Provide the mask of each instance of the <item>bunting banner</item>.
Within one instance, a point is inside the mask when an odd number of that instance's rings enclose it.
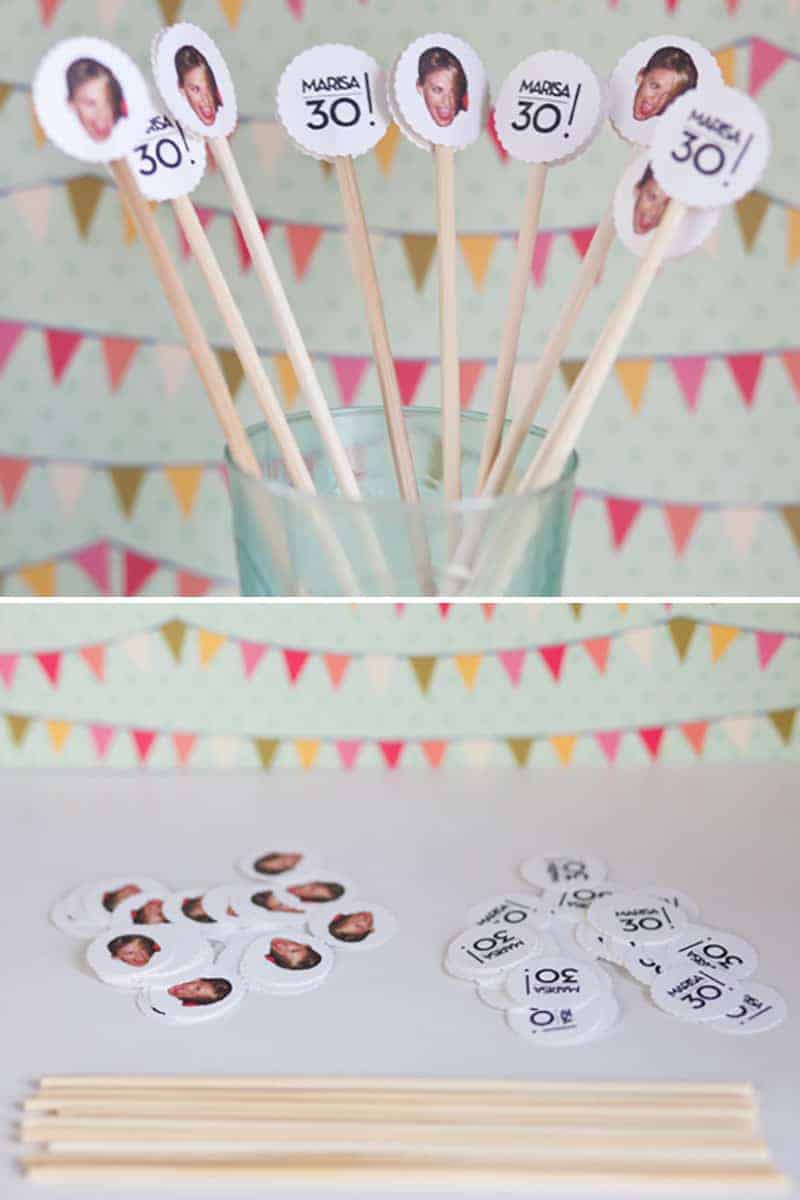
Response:
[[[726,757],[744,755],[756,736],[768,746],[771,759],[782,751],[794,750],[797,706],[787,708],[663,723],[656,726],[629,726],[568,732],[543,732],[487,739],[458,738],[426,739],[364,737],[341,739],[309,735],[301,737],[212,732],[49,717],[7,710],[0,713],[0,747],[9,763],[23,762],[26,750],[35,755],[36,764],[59,761],[66,747],[80,742],[80,753],[98,766],[123,768],[218,768],[331,767],[382,766],[388,769],[421,766],[437,769],[445,764],[478,767],[494,764],[524,768],[578,765],[616,765],[623,750],[625,765],[654,764],[662,758],[679,759],[688,752],[691,761],[704,756]]]
[[[756,665],[761,672],[767,671],[784,645],[800,646],[800,633],[718,623],[688,616],[666,616],[648,624],[625,627],[599,637],[569,639],[553,644],[536,643],[481,651],[457,651],[428,654],[389,653],[376,656],[361,652],[343,653],[340,649],[300,647],[245,639],[176,617],[138,632],[58,649],[19,650],[0,654],[0,680],[10,692],[21,670],[35,675],[40,670],[52,688],[58,686],[65,662],[82,664],[97,679],[103,680],[107,653],[118,646],[140,670],[147,671],[167,654],[170,663],[210,667],[223,654],[238,667],[245,682],[269,670],[270,681],[294,687],[310,671],[327,680],[334,693],[345,685],[355,665],[362,671],[356,686],[363,687],[365,675],[376,694],[383,695],[401,671],[414,682],[423,698],[433,696],[446,671],[458,678],[467,692],[473,691],[480,674],[491,670],[514,690],[535,671],[544,683],[559,684],[567,671],[585,671],[588,665],[601,676],[618,661],[626,672],[632,660],[649,669],[658,653],[658,640],[668,647],[673,664],[684,665],[691,647],[696,643],[704,661],[719,665],[737,642],[736,670]],[[122,565],[137,595],[159,564],[140,555]],[[82,552],[81,568],[109,578],[108,555],[95,548]],[[439,609],[445,619],[450,606],[442,604]]]

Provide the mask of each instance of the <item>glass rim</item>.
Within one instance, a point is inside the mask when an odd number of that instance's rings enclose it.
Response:
[[[559,478],[544,487],[531,489],[520,495],[503,493],[494,497],[472,496],[446,502],[442,496],[420,496],[419,502],[407,501],[400,496],[368,496],[359,501],[337,493],[307,493],[285,482],[250,475],[239,467],[232,458],[229,445],[225,442],[224,453],[227,467],[244,481],[262,487],[271,494],[288,499],[295,503],[334,505],[346,507],[373,508],[390,507],[411,512],[421,507],[436,507],[454,513],[467,513],[494,511],[526,505],[534,498],[544,498],[574,481],[580,460],[577,451],[573,449]],[[350,417],[378,415],[385,420],[383,404],[340,406],[330,409],[331,417],[346,413]],[[404,410],[403,416],[414,419],[415,415],[440,417],[440,407],[420,405]],[[305,409],[285,416],[289,425],[307,422],[314,426],[313,416],[309,410]],[[469,410],[460,412],[460,420],[486,424],[489,413]],[[260,421],[245,427],[247,437],[265,432],[275,441],[267,421]],[[534,423],[526,433],[526,437],[544,438],[548,431]],[[505,418],[504,429],[510,427],[513,418]]]

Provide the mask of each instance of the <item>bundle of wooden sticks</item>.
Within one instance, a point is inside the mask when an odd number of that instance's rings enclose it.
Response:
[[[37,1182],[106,1184],[210,1179],[359,1187],[401,1183],[407,1186],[542,1190],[563,1189],[763,1195],[787,1193],[788,1181],[774,1166],[758,1130],[758,1099],[749,1084],[526,1081],[416,1078],[303,1078],[305,1077],[46,1076],[25,1104],[20,1140],[39,1147],[21,1160],[26,1176]]]

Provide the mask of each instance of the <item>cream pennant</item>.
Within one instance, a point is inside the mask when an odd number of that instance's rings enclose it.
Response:
[[[268,176],[274,171],[276,164],[286,145],[286,136],[279,121],[268,122],[252,121],[250,125],[250,132],[263,167]]]
[[[48,232],[53,192],[53,188],[47,185],[12,193],[10,197],[12,204],[34,236],[39,241],[43,241]]]
[[[747,749],[751,735],[753,723],[753,716],[739,716],[731,718],[726,718],[720,722],[723,731],[736,748],[743,752]]]
[[[643,628],[628,631],[624,636],[627,643],[644,665],[650,665],[652,648],[653,632],[653,628]]]
[[[488,764],[493,750],[493,744],[490,740],[481,739],[465,741],[462,745],[462,753],[468,765],[475,769],[482,769]]]
[[[234,735],[213,735],[210,739],[211,756],[216,766],[222,768],[231,768],[237,760],[241,739]]]
[[[134,664],[141,670],[149,669],[150,659],[151,637],[149,633],[140,633],[128,637],[121,644],[123,650]]]
[[[386,691],[397,661],[394,656],[386,655],[367,655],[364,659],[364,665],[371,683],[376,693],[380,695]]]
[[[63,515],[71,515],[74,511],[81,496],[89,476],[89,467],[81,463],[65,463],[50,463],[47,468],[48,481],[59,502],[59,509]]]
[[[190,359],[190,351],[183,345],[179,345],[166,343],[157,345],[155,349],[156,360],[161,374],[166,394],[168,398],[174,397],[180,389],[186,374]]]
[[[108,31],[112,29],[116,23],[121,10],[127,0],[96,0],[98,21],[104,30]]]
[[[737,509],[723,510],[721,516],[727,535],[740,559],[744,559],[748,554],[752,545],[756,532],[761,521],[762,512],[759,508],[751,509]]]

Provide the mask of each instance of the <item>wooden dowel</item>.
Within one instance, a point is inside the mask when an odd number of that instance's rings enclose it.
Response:
[[[456,271],[456,245],[454,152],[452,148],[436,145],[434,149],[437,217],[437,259],[439,299],[442,445],[443,461],[443,489],[446,502],[455,502],[461,498],[461,429]]]
[[[509,297],[478,470],[477,495],[482,493],[490,469],[497,455],[505,420],[529,281],[548,169],[547,164],[532,164],[529,169],[527,189],[518,238]]]
[[[178,273],[173,259],[147,201],[139,189],[129,166],[122,158],[109,164],[116,185],[149,254],[159,282],[185,340],[195,366],[236,465],[247,474],[257,478],[261,473],[259,465],[235,406],[216,355],[209,344],[195,309]]]

